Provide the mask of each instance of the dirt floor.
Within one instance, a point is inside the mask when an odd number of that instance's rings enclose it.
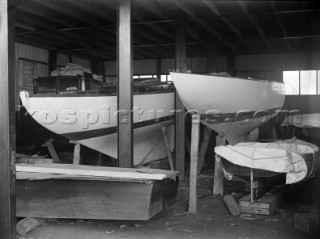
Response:
[[[187,211],[188,207],[188,181],[183,179],[180,183],[178,199],[175,205],[167,208],[158,215],[148,221],[112,221],[90,220],[50,220],[30,232],[25,236],[19,236],[18,239],[115,239],[130,238],[137,239],[152,238],[157,239],[172,238],[181,239],[190,238],[245,239],[256,238],[289,239],[320,238],[320,234],[317,233],[310,236],[295,229],[293,217],[294,213],[301,212],[301,208],[298,206],[301,202],[293,200],[285,201],[273,216],[267,216],[252,214],[242,214],[237,217],[231,215],[224,204],[221,196],[212,197],[212,188],[213,182],[212,177],[205,176],[199,179],[198,190],[198,210],[196,215],[188,215]],[[239,186],[227,182],[226,189],[232,191]]]

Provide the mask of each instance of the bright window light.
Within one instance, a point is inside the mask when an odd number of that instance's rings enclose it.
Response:
[[[140,78],[152,78],[152,75],[140,75]]]
[[[316,80],[317,75],[315,70],[310,70],[306,71],[300,71],[300,94],[303,95],[312,95],[317,93],[317,88],[316,90],[317,85]]]
[[[166,82],[167,80],[167,75],[161,75],[161,80],[160,78],[161,82]]]
[[[283,81],[285,84],[286,91],[286,95],[299,95],[299,71],[284,71],[283,74]]]

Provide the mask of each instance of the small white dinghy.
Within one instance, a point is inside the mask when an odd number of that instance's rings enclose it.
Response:
[[[293,139],[292,140],[274,141],[276,142],[267,143],[249,142],[239,143],[235,145],[219,146],[215,147],[215,153],[222,158],[223,169],[226,176],[230,179],[235,175],[242,176],[250,176],[251,186],[251,194],[253,190],[253,177],[258,178],[265,177],[275,177],[280,174],[285,174],[285,184],[294,184],[305,180],[309,178],[313,178],[319,166],[319,148],[315,145],[301,140]]]

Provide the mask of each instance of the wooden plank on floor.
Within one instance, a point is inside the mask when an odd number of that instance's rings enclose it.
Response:
[[[39,226],[47,220],[46,218],[36,218],[28,217],[21,220],[17,223],[16,228],[17,233],[23,236],[24,236],[29,232]]]
[[[131,0],[119,0],[118,11],[118,37],[117,41],[118,47],[118,118],[118,162],[120,167],[124,167],[131,168],[133,165],[133,131],[132,124],[133,120],[132,111],[133,106],[132,85],[132,57],[131,34]]]
[[[0,238],[12,239],[15,238],[16,219],[15,188],[15,176],[14,172],[15,160],[15,99],[16,97],[14,71],[14,23],[14,9],[8,6],[9,4],[7,0],[2,0],[0,3],[0,59],[0,103],[1,107],[0,120],[0,196]]]

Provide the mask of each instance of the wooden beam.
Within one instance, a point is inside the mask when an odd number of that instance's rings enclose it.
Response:
[[[256,54],[256,50],[245,40],[243,35],[232,22],[228,19],[222,16],[222,15],[220,12],[220,11],[212,1],[204,1],[203,3],[213,12],[218,16],[219,16],[222,21],[236,34],[249,49],[255,54]]]
[[[255,28],[261,37],[264,42],[268,47],[271,52],[275,51],[274,50],[270,43],[266,40],[265,33],[260,25],[257,21],[254,16],[250,15],[249,10],[246,4],[242,1],[238,1],[239,4],[241,8],[248,17],[251,23]]]
[[[215,157],[215,163],[214,180],[213,191],[213,195],[223,195],[224,193],[224,185],[223,187],[224,176],[222,168],[222,164],[220,156],[216,154]],[[216,138],[216,146],[222,146],[226,145],[226,139],[224,135],[220,135],[220,133]]]
[[[268,2],[270,3],[272,9],[275,14],[280,27],[283,35],[285,37],[287,37],[287,32],[283,23],[278,13],[277,12],[277,7],[275,2],[273,1]],[[289,51],[292,52],[292,47],[288,39],[286,39],[286,41]]]
[[[225,40],[221,35],[221,34],[214,29],[210,26],[209,26],[207,22],[201,19],[197,20],[197,22],[203,27],[211,34],[222,44],[232,51],[233,52],[237,54],[241,54],[240,53],[236,47],[231,43],[226,41]]]
[[[199,151],[199,157],[198,168],[198,172],[196,173],[200,174],[202,169],[203,163],[205,160],[206,153],[209,145],[210,135],[211,137],[211,131],[212,131],[209,127],[205,126],[203,130],[203,136],[201,144]]]
[[[176,170],[180,172],[182,177],[184,177],[185,169],[185,117],[184,112],[185,114],[185,108],[177,92],[176,93],[175,102],[176,116],[175,114],[176,119],[175,124],[175,158]],[[184,20],[176,20],[176,50],[175,56],[176,64],[176,70],[179,70],[179,72],[186,72],[187,65],[186,64],[186,25]]]
[[[64,16],[68,16],[76,19],[86,23],[90,25],[98,25],[98,21],[96,20],[97,16],[89,12],[82,9],[75,5],[70,1],[58,1],[60,2],[49,0],[43,0],[39,1],[36,1],[36,4],[46,8],[51,9],[64,15]],[[28,0],[28,2],[33,2],[34,4],[34,0]]]
[[[35,2],[29,1],[21,1],[19,5],[18,6],[19,9],[22,9],[27,12],[51,21],[56,23],[59,24],[67,26],[77,26],[77,20],[73,18],[66,15],[61,14],[61,12],[49,8],[45,5],[42,5]]]
[[[117,61],[118,67],[118,162],[120,167],[132,167],[133,163],[133,129],[132,125],[133,121],[132,111],[133,107],[132,84],[132,57],[131,34],[131,0],[120,0],[118,7],[118,63]]]
[[[162,70],[162,60],[161,58],[157,58],[156,63],[156,71],[158,80],[161,80]]]
[[[23,9],[16,8],[16,13],[17,19],[22,20],[26,22],[46,28],[50,29],[54,29],[58,27],[57,23],[53,22],[49,20],[39,16],[35,14],[33,14],[23,10]]]
[[[200,127],[200,117],[198,114],[194,114],[193,116],[192,114],[192,130],[191,135],[190,166],[190,177],[189,182],[190,180],[189,195],[189,209],[188,213],[191,214],[195,214],[197,210],[197,181],[198,173],[199,153],[199,149]]]
[[[49,70],[49,74],[54,70],[56,69],[57,61],[57,52],[53,50],[49,50],[49,65],[48,63]]]
[[[1,106],[0,123],[0,183],[0,232],[1,238],[11,239],[16,238],[15,230],[16,226],[16,212],[15,189],[15,143],[16,139],[15,132],[15,89],[14,66],[14,26],[13,24],[15,16],[14,8],[8,9],[9,1],[3,0],[0,3],[0,43],[1,47],[0,54],[0,102]]]
[[[235,66],[235,55],[228,55],[227,58],[227,71],[230,75],[235,76],[236,71]]]

